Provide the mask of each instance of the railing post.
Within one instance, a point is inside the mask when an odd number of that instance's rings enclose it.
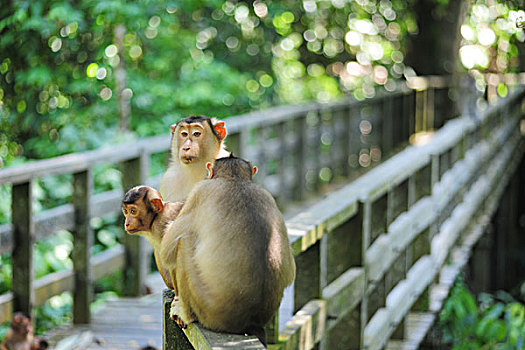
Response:
[[[320,247],[320,242],[318,242],[295,258],[296,266],[296,275],[294,291],[294,314],[303,307],[306,303],[312,299],[318,298],[322,295],[321,286],[321,270]]]
[[[382,129],[381,127],[382,133],[381,138],[382,146],[381,144],[382,151],[385,155],[389,155],[392,151],[394,146],[394,141],[395,137],[394,132],[394,118],[392,104],[392,97],[384,97],[382,105]]]
[[[333,282],[351,267],[363,267],[363,257],[361,240],[362,238],[362,206],[359,206],[357,213],[346,222],[336,228],[331,232],[322,237],[326,240],[325,249],[321,246],[321,253],[327,255],[321,259],[326,261],[326,284],[330,285]],[[341,314],[327,314],[328,319],[326,329],[326,333],[322,340],[320,349],[327,350],[340,348],[351,349],[360,349],[363,329],[360,320],[362,303],[358,303],[353,309],[348,312],[341,310]]]
[[[145,289],[144,282],[147,274],[148,266],[146,245],[145,240],[142,236],[134,235],[133,236],[126,233],[122,239],[126,252],[126,262],[124,274],[124,294],[128,296],[138,296],[142,295]],[[144,183],[147,177],[147,173],[149,169],[149,155],[145,153],[141,153],[139,157],[126,161],[122,163],[122,181],[124,192],[133,187]]]
[[[228,134],[227,138],[226,139],[226,147],[228,151],[232,152],[236,156],[241,157],[241,132],[238,132],[234,134]]]
[[[277,137],[279,141],[280,145],[278,160],[278,165],[279,187],[279,202],[283,203],[290,200],[290,191],[288,190],[286,172],[286,157],[288,153],[287,138],[287,126],[285,122],[282,122],[277,125]]]
[[[186,336],[176,323],[171,319],[170,314],[171,304],[173,300],[174,296],[173,290],[164,289],[163,294],[162,309],[163,319],[163,343],[162,350],[193,350],[193,347],[189,341]]]
[[[308,186],[309,191],[318,192],[320,187],[320,178],[319,176],[321,168],[321,148],[322,124],[321,112],[320,108],[308,112],[307,121],[307,125],[310,118],[310,124],[308,129],[307,127],[307,141],[308,147],[311,153],[310,155],[311,159],[307,171],[313,173],[310,179],[310,183]]]
[[[293,151],[294,162],[295,168],[295,178],[293,190],[293,199],[300,200],[304,198],[305,190],[306,161],[305,157],[306,153],[306,116],[298,116],[294,121],[294,127],[297,137],[297,142]]]
[[[92,281],[92,268],[90,263],[91,249],[93,242],[93,235],[90,224],[90,205],[93,186],[93,178],[91,169],[83,171],[73,175],[73,204],[75,212],[74,243],[72,254],[73,266],[75,280],[74,284],[73,321],[74,324],[90,323],[90,306],[92,299],[93,292]]]
[[[340,117],[342,120],[342,126],[343,132],[339,134],[339,143],[341,155],[341,161],[342,173],[343,177],[348,178],[350,174],[350,168],[348,160],[351,151],[350,147],[350,137],[351,131],[350,122],[352,110],[349,106],[345,106],[339,113]]]
[[[13,185],[12,190],[12,223],[13,227],[12,236],[13,241],[12,260],[12,290],[14,297],[13,311],[21,311],[31,316],[34,300],[34,292],[32,287],[33,281],[33,245],[35,233],[34,228],[32,204],[32,179],[25,183]]]

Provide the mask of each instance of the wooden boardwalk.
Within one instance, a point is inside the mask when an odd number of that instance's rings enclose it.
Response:
[[[90,325],[65,326],[51,331],[44,336],[58,350],[73,349],[77,350],[86,349],[141,349],[149,345],[157,349],[162,349],[162,291],[164,287],[160,278],[155,276],[149,280],[149,285],[155,288],[156,293],[137,298],[120,298],[108,301],[102,309],[92,315],[92,321]]]

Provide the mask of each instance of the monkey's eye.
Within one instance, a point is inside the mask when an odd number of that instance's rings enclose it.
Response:
[[[183,137],[187,137],[189,133],[187,132],[189,131],[183,130],[181,132],[181,136]]]
[[[124,216],[128,215],[128,213],[127,209],[123,208],[122,210],[124,215],[126,215]]]
[[[134,208],[130,209],[131,216],[132,215],[136,215],[137,214],[137,210]]]
[[[194,137],[198,137],[201,136],[202,133],[199,131],[194,131],[193,134]]]

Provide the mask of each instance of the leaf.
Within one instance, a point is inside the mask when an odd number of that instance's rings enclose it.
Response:
[[[51,70],[47,67],[43,66],[38,66],[17,74],[19,81],[27,85],[38,87],[44,86],[51,82],[52,76]]]
[[[510,323],[513,327],[519,327],[524,324],[525,316],[525,307],[524,305],[517,302],[510,304],[506,307],[507,312],[506,317],[507,317]]]

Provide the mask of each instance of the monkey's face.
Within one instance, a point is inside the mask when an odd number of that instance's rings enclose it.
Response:
[[[177,144],[179,159],[185,164],[189,164],[194,162],[205,155],[201,154],[207,149],[205,142],[211,139],[208,134],[209,130],[200,123],[193,123],[189,124],[182,124],[176,128],[174,137],[177,137]]]
[[[13,331],[20,335],[20,336],[24,337],[33,331],[31,321],[28,317],[20,313],[16,313],[13,317],[12,327]]]
[[[129,234],[134,234],[145,231],[149,231],[151,228],[151,223],[153,219],[155,214],[152,210],[148,210],[145,205],[139,205],[134,203],[132,204],[122,204],[122,210],[124,215],[126,219],[125,222],[125,229]]]

